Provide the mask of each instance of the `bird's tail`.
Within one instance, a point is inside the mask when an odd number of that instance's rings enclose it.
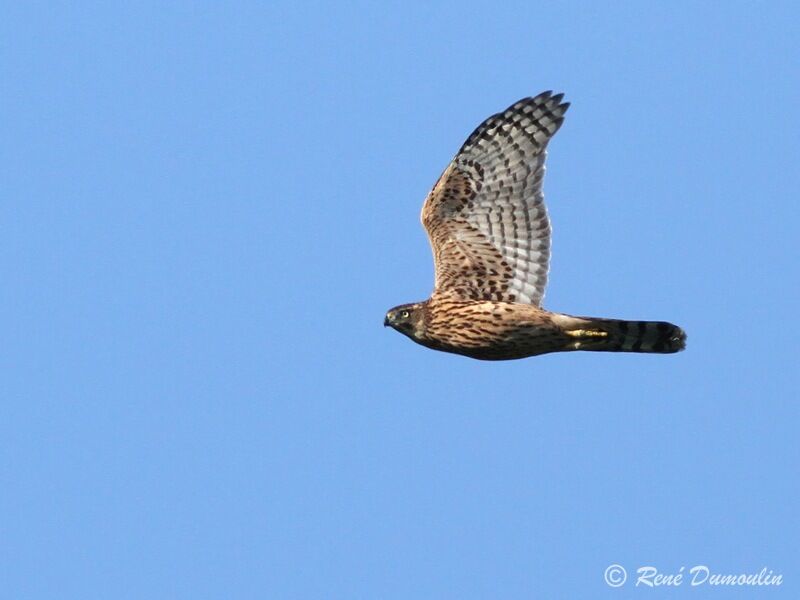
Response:
[[[674,353],[683,350],[686,344],[686,335],[681,328],[668,322],[652,321],[633,321],[579,317],[568,317],[561,323],[568,338],[568,344],[571,349],[593,351],[656,353]]]

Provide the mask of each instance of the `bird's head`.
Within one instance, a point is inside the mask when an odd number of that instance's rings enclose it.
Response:
[[[424,308],[423,303],[414,303],[401,305],[390,309],[386,314],[384,321],[384,326],[389,326],[401,333],[413,338],[417,338],[422,335],[424,324]]]

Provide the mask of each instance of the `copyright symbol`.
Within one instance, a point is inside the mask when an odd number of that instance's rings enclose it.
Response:
[[[606,568],[604,575],[604,579],[608,586],[615,588],[621,586],[626,582],[627,576],[626,570],[620,565],[616,564],[613,564]]]

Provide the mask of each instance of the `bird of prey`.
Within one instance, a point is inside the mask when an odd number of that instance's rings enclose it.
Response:
[[[573,316],[544,310],[541,305],[548,274],[551,232],[542,190],[547,144],[560,127],[569,104],[562,101],[563,95],[546,91],[532,98],[521,99],[504,111],[489,117],[471,134],[436,183],[423,204],[421,220],[431,243],[435,266],[435,288],[429,300],[396,306],[387,312],[384,323],[428,348],[485,360],[508,360],[555,352],[582,350],[619,352],[674,353],[684,349],[686,336],[679,326],[659,321],[635,321]]]

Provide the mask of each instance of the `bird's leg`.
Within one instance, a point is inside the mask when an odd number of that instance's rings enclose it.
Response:
[[[568,330],[564,332],[568,336],[581,338],[586,337],[608,337],[608,332],[600,330],[592,330],[576,329],[574,330]]]

